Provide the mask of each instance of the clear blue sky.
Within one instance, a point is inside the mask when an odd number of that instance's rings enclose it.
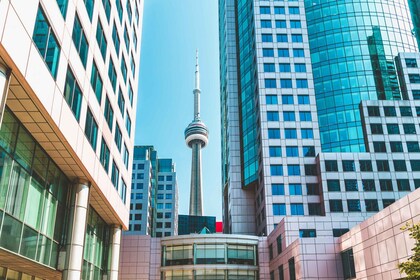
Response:
[[[184,130],[193,118],[193,97],[195,62],[195,50],[199,49],[199,55],[201,82],[201,117],[210,130],[210,139],[209,144],[202,152],[204,214],[215,216],[220,220],[222,211],[221,186],[219,83],[218,24],[217,0],[145,0],[143,20],[143,30],[142,41],[135,144],[140,145],[154,145],[160,158],[173,158],[176,164],[179,198],[179,214],[188,214],[189,193],[191,166],[191,151],[186,145],[184,139]]]

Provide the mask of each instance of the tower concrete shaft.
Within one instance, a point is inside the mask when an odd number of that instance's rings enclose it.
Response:
[[[208,142],[208,130],[205,124],[200,120],[200,96],[201,92],[199,88],[199,74],[198,53],[197,51],[196,58],[195,85],[195,89],[193,90],[194,98],[194,117],[192,122],[188,126],[185,131],[185,137],[186,143],[192,150],[191,184],[190,189],[190,198],[189,215],[202,216],[203,214],[202,205],[203,207],[202,198],[202,176],[201,149],[205,147]]]

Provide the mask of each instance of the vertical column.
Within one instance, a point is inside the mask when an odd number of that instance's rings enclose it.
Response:
[[[63,279],[66,280],[81,279],[85,234],[88,210],[89,188],[90,184],[87,182],[78,182],[75,186],[75,197],[73,209],[73,215],[71,219],[71,234],[69,235],[70,239],[68,245],[68,249],[67,264],[65,269],[63,272]]]
[[[121,232],[122,234],[121,226],[117,225],[114,225],[112,229],[111,252],[110,276],[109,279],[112,280],[118,280],[119,266],[120,247],[121,241]]]
[[[0,63],[0,129],[1,127],[2,121],[5,108],[10,79],[9,80],[10,74],[8,70],[4,65]]]

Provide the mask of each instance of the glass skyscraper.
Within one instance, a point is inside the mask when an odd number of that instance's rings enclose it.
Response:
[[[416,62],[418,47],[414,30],[416,10],[406,1],[319,1],[219,0],[219,15],[222,146],[223,215],[225,232],[269,235],[285,218],[305,220],[309,216],[319,219],[340,218],[347,229],[418,187],[420,175],[416,173],[416,163],[406,153],[414,151],[410,145],[417,145],[417,119],[414,113],[419,93],[416,88]],[[389,114],[393,107],[396,112],[394,119],[380,118]],[[391,157],[386,153],[400,153]]]

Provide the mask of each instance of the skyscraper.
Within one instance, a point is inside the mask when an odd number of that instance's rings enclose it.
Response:
[[[50,1],[5,1],[0,1],[0,86],[1,90],[0,173],[0,278],[13,279],[117,279],[121,231],[128,228],[130,190],[125,187],[131,183],[131,169],[134,134],[132,123],[136,116],[136,110],[143,1],[97,1],[89,0],[76,2],[64,0]]]
[[[177,235],[178,225],[178,192],[175,165],[172,159],[161,159],[153,146],[135,146],[134,151],[133,166],[130,207],[130,222],[129,231],[125,234],[148,235],[155,237],[170,236]]]
[[[208,141],[208,130],[205,124],[201,121],[200,112],[200,82],[198,58],[198,50],[196,56],[195,84],[194,95],[194,119],[185,130],[185,139],[186,143],[192,150],[191,184],[190,187],[190,200],[189,215],[200,216],[203,214],[202,205],[202,173],[201,169],[202,165],[201,160],[201,149],[207,145]]]
[[[417,163],[405,155],[418,142],[417,119],[414,114],[417,93],[415,89],[417,81],[417,45],[415,37],[411,32],[413,28],[408,2],[404,1],[373,2],[369,1],[247,1],[219,0],[219,13],[222,147],[223,216],[225,232],[269,235],[286,216],[288,221],[311,222],[340,219],[343,228],[349,228],[418,187]],[[393,119],[380,118],[393,115]]]

